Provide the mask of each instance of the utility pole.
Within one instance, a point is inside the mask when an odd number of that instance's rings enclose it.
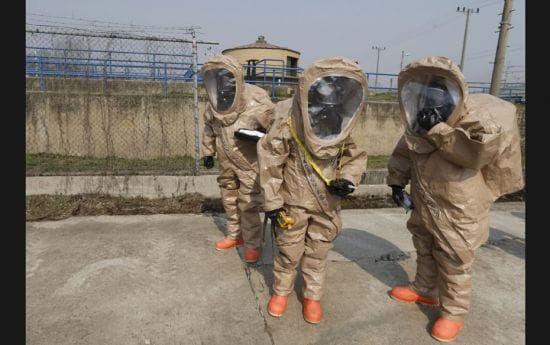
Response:
[[[376,49],[377,51],[377,64],[376,71],[375,82],[374,89],[378,88],[377,87],[378,76],[379,66],[379,60],[380,52],[381,50],[385,50],[387,48],[383,47],[373,46],[372,49]]]
[[[469,17],[470,13],[474,13],[479,13],[479,9],[478,7],[476,12],[471,8],[469,8],[461,7],[463,8],[457,7],[457,12],[461,12],[466,13],[466,21],[464,35],[462,51],[461,58],[460,67],[461,71],[464,71],[464,64],[465,52],[466,48],[467,36],[469,21]]]
[[[195,176],[199,175],[200,148],[199,131],[199,118],[198,95],[198,59],[197,46],[196,33],[193,27],[190,31],[192,38],[192,49],[193,71],[193,103],[195,138],[195,162],[193,172]]]
[[[490,94],[494,96],[498,97],[500,93],[500,80],[502,76],[502,70],[504,62],[507,43],[507,36],[508,32],[511,28],[511,22],[510,24],[511,15],[513,4],[513,0],[505,0],[504,7],[502,14],[502,19],[499,26],[499,35],[497,47],[491,81]]]

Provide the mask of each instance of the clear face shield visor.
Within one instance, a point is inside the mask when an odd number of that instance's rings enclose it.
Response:
[[[413,130],[419,130],[416,120],[424,113],[435,113],[439,117],[441,122],[446,122],[460,101],[462,97],[458,84],[452,80],[434,76],[423,81],[417,80],[411,80],[406,82],[401,90],[401,101],[404,107],[409,124]]]
[[[236,80],[233,73],[226,69],[221,68],[217,69],[213,69],[205,71],[204,79],[205,87],[210,100],[216,111],[225,111],[231,108],[234,103],[236,94]]]
[[[360,82],[352,78],[341,76],[326,76],[316,79],[311,85],[308,92],[308,113],[311,129],[315,136],[322,140],[330,141],[336,139],[343,131],[357,112],[363,98],[363,89]]]

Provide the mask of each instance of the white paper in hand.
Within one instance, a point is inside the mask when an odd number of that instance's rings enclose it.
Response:
[[[242,129],[238,129],[237,132],[238,133],[243,136],[252,138],[256,138],[258,139],[264,136],[266,134],[260,131],[244,129],[240,128]]]

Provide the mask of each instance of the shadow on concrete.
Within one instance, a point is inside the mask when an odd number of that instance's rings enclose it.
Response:
[[[364,270],[384,284],[388,287],[387,292],[389,298],[389,292],[393,286],[402,285],[408,285],[414,277],[409,277],[406,271],[400,266],[399,261],[409,259],[411,256],[400,249],[391,242],[385,239],[365,231],[354,229],[346,228],[334,242],[333,250],[357,264]],[[427,328],[430,332],[433,324],[439,316],[439,308],[420,304],[417,304],[418,308],[425,314],[429,321]]]
[[[501,230],[490,227],[490,238],[484,245],[485,248],[497,247],[501,249],[507,253],[515,256],[521,259],[525,259],[525,239],[510,235],[510,234]]]
[[[525,220],[526,218],[525,219],[526,215],[525,212],[522,212],[512,211],[511,214],[521,219]]]
[[[202,215],[209,218],[212,218],[213,222],[214,222],[218,229],[222,234],[224,237],[227,233],[226,228],[227,223],[226,220],[225,213],[203,213]]]
[[[397,262],[411,257],[392,243],[382,238],[365,231],[355,229],[345,228],[334,242],[333,250],[351,261],[355,262],[364,270],[390,288],[393,286],[406,284],[409,282],[409,278],[405,270]]]

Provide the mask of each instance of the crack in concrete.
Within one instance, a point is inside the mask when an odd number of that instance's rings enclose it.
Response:
[[[257,295],[252,282],[251,275],[250,267],[247,263],[243,263],[243,267],[247,278],[249,283],[249,285],[255,299],[258,310],[258,311],[264,322],[264,330],[268,335],[272,345],[275,345],[275,343],[268,324],[267,319],[263,312],[262,313],[262,308],[259,300],[258,295]]]
[[[392,252],[393,253],[384,254],[374,259],[374,263],[381,261],[387,261],[396,262],[408,259],[411,257],[409,253],[414,253],[413,252],[405,253],[407,252],[402,252],[398,253]],[[415,251],[414,251],[415,254],[417,252]]]
[[[376,257],[371,257],[365,256],[367,257],[347,258],[352,262],[356,263],[359,261],[367,260],[372,263],[376,263],[381,261],[390,262],[396,262],[406,260],[410,258],[412,253],[416,253],[416,251],[411,251],[407,252],[394,252],[386,253]],[[341,260],[329,260],[332,262],[341,262]]]

